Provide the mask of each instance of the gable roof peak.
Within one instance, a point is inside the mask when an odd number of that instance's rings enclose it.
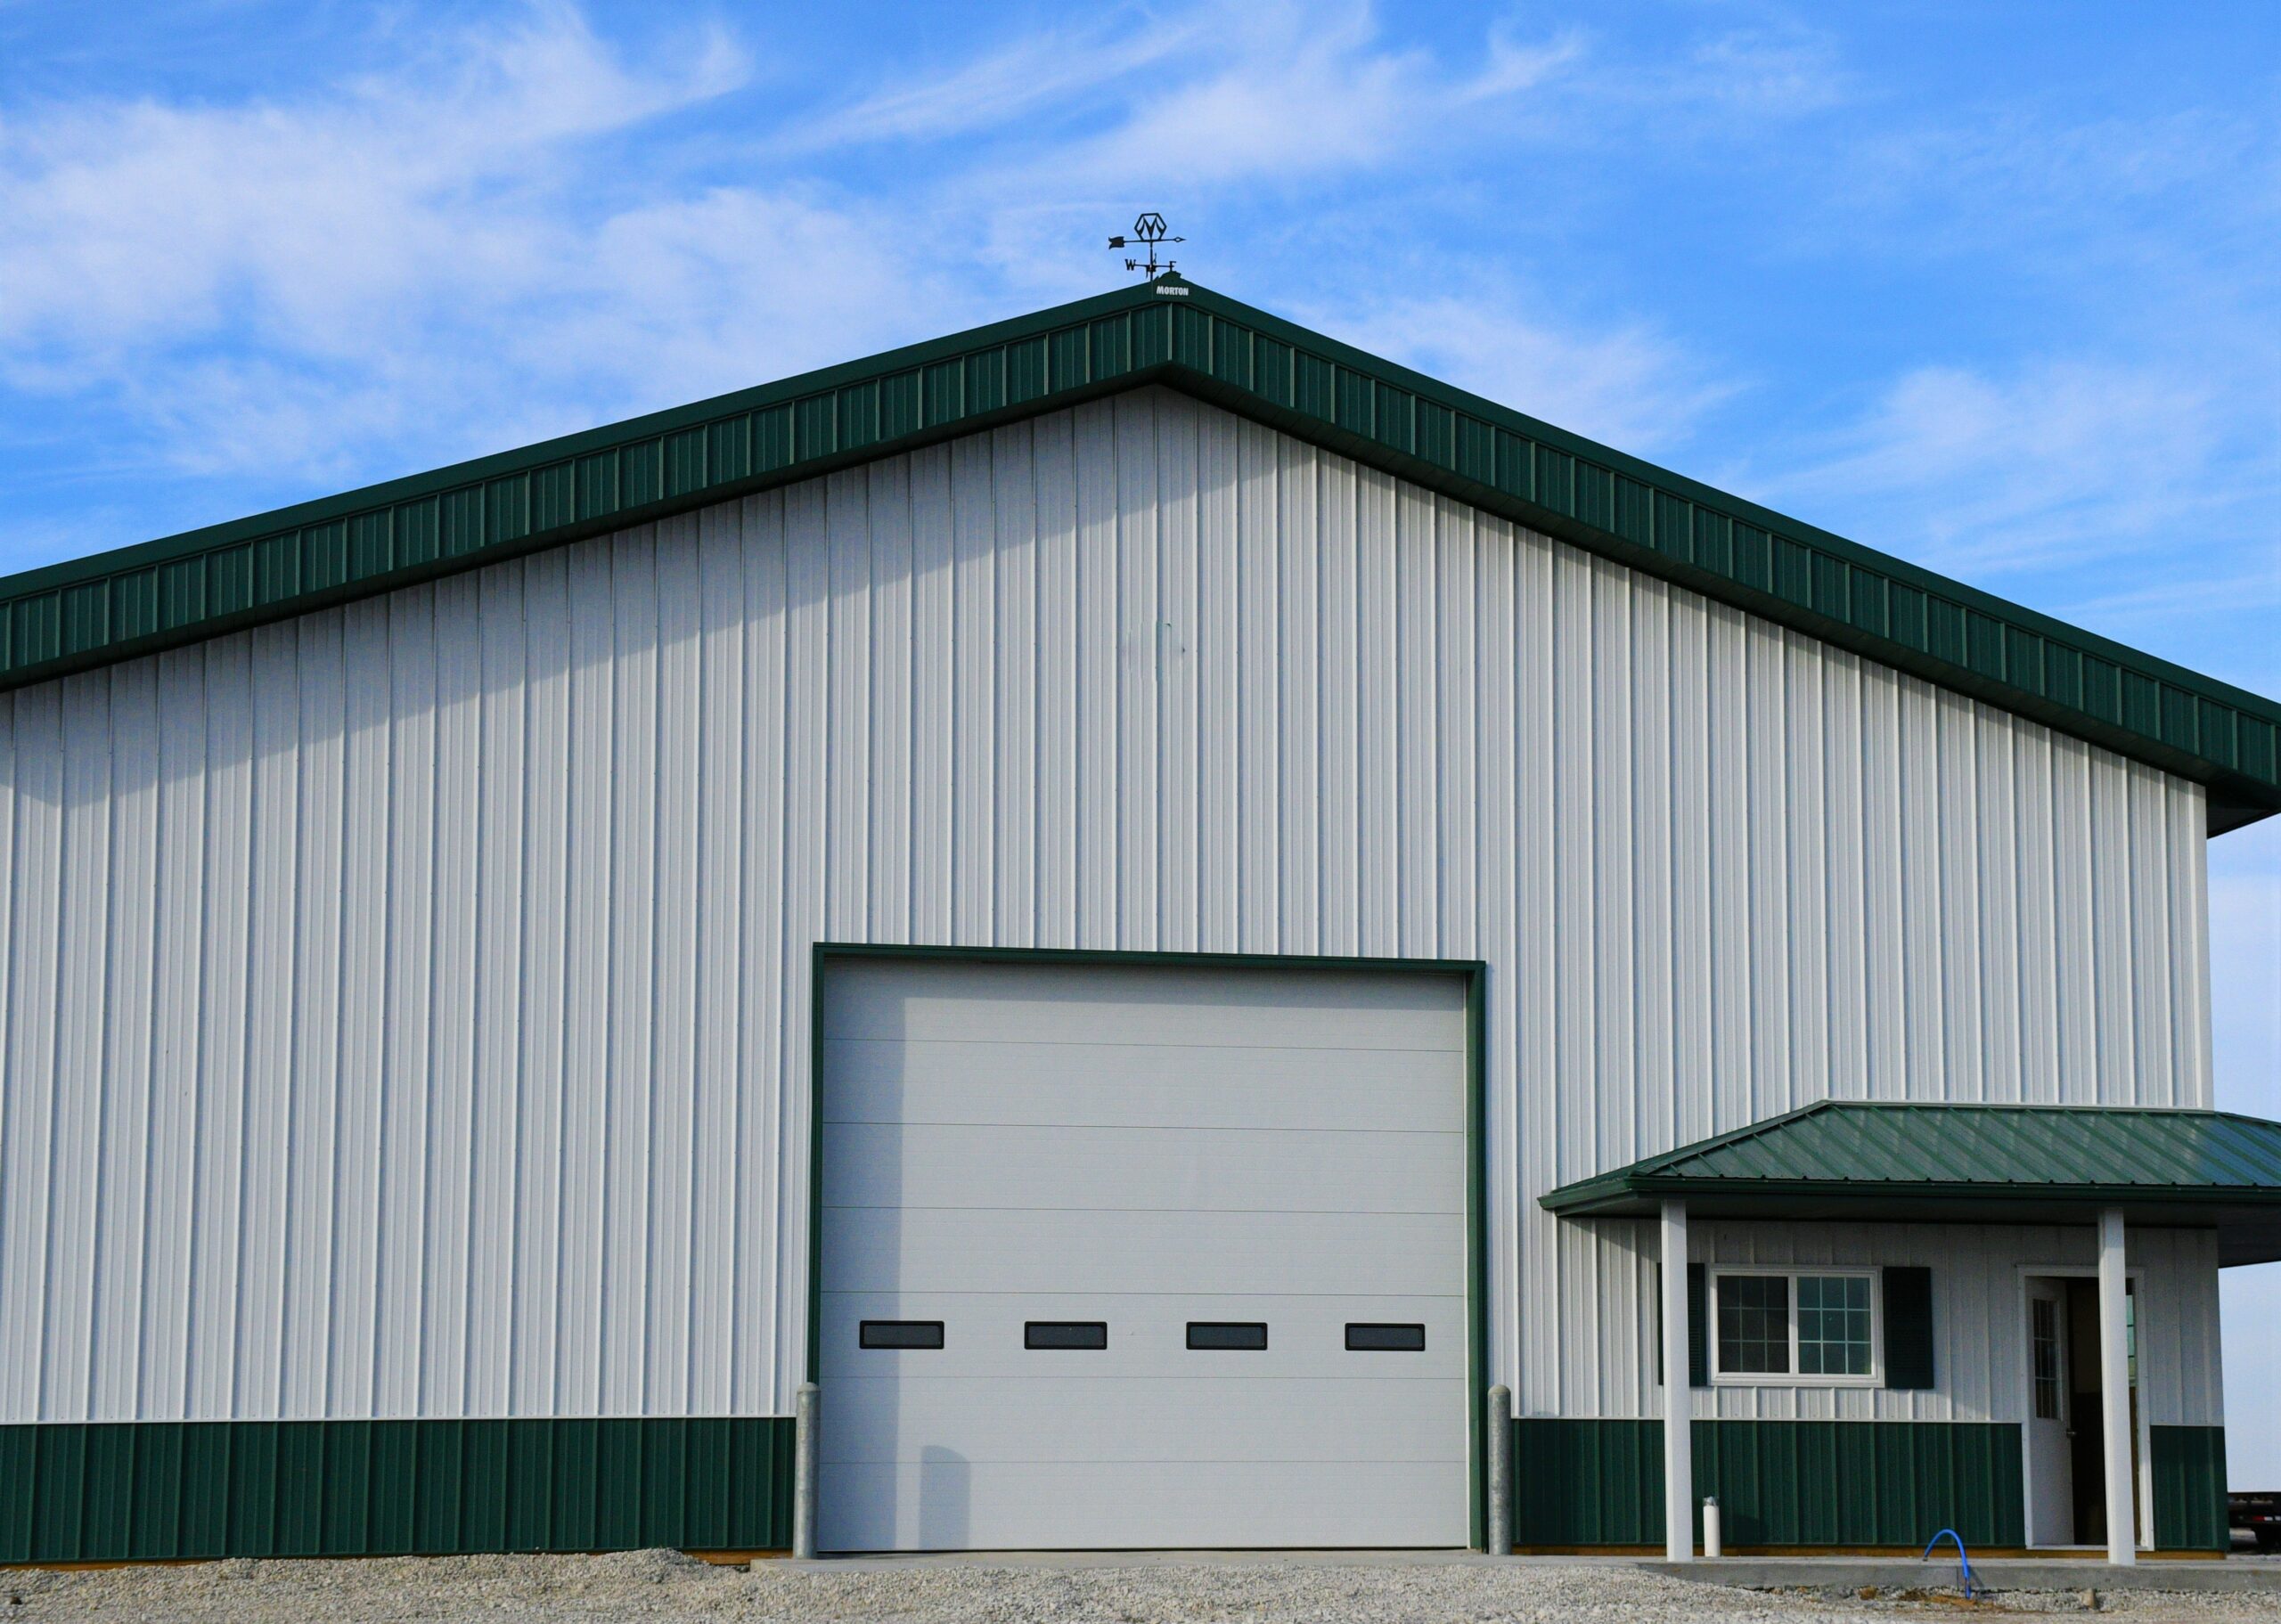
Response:
[[[2281,811],[2281,706],[1661,469],[1172,275],[848,363],[396,480],[0,579],[0,689],[18,687],[601,534],[1148,384],[1168,386],[1603,556],[2203,785],[2212,834]]]

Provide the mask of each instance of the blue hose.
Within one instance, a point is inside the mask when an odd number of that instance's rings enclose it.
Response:
[[[1993,1595],[1987,1587],[1980,1584],[1971,1568],[1964,1542],[1953,1529],[1942,1529],[1927,1545],[1919,1561],[1927,1560],[1943,1538],[1952,1541],[1957,1548],[1959,1563],[1959,1587],[1966,1599],[1971,1600]]]

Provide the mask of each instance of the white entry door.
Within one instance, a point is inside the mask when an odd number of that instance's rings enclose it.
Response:
[[[827,965],[822,999],[822,1246],[819,1540],[826,1550],[1461,1545],[1468,1538],[1466,1241],[1467,989],[1461,978],[1425,974],[920,959],[846,959]]]
[[[2028,1440],[2033,1522],[2030,1543],[2042,1547],[2075,1544],[2072,1422],[2073,1396],[2069,1364],[2067,1301],[2064,1284],[2056,1279],[2032,1277],[2027,1282],[2030,1402]]]

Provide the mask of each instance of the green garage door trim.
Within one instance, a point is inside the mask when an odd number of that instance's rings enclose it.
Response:
[[[2155,1425],[2150,1428],[2154,1501],[2154,1530],[2157,1546],[2162,1549],[2228,1551],[2230,1543],[2224,1427]]]
[[[789,1546],[793,1423],[787,1418],[712,1417],[58,1424],[0,1425],[0,1563],[59,1563],[199,1558],[585,1551],[663,1546],[690,1549],[777,1550]]]
[[[1715,1493],[1721,1505],[1723,1540],[1729,1547],[1921,1546],[1942,1528],[1953,1528],[1972,1546],[2015,1548],[2025,1543],[2020,1431],[2016,1424],[1986,1423],[1696,1420],[1692,1424],[1696,1501]],[[1663,1429],[1660,1420],[1517,1418],[1514,1541],[1517,1546],[1661,1546],[1664,1538]]]
[[[1624,563],[2207,785],[2213,832],[2281,811],[2281,706],[1717,491],[1177,279],[1145,284],[818,372],[339,495],[0,580],[0,689],[32,682],[609,531],[1151,382],[1175,388]]]

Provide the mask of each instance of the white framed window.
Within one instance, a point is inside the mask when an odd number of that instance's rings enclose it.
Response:
[[[1735,1267],[1711,1271],[1710,1335],[1713,1382],[1721,1385],[1876,1385],[1881,1379],[1881,1307],[1876,1270],[1863,1269],[1778,1269]]]

